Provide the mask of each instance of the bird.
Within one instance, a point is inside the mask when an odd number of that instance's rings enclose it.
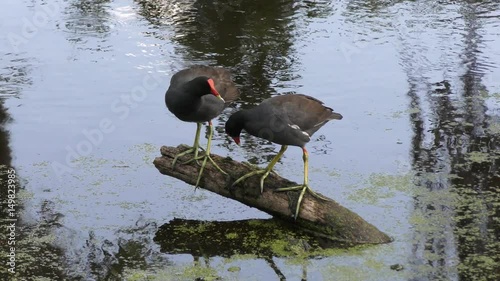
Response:
[[[255,107],[238,111],[230,116],[225,125],[225,131],[232,138],[236,144],[240,145],[240,134],[243,129],[251,135],[268,140],[274,143],[281,145],[281,149],[264,170],[259,170],[253,171],[241,177],[232,183],[232,187],[246,179],[252,176],[262,174],[260,181],[261,194],[263,191],[264,181],[286,150],[288,146],[294,146],[301,147],[303,151],[304,173],[304,181],[302,185],[276,189],[276,191],[282,191],[301,190],[297,205],[295,212],[295,219],[297,219],[300,209],[301,202],[306,191],[315,197],[324,200],[328,199],[316,193],[309,187],[308,180],[308,152],[305,146],[310,140],[313,134],[324,125],[331,120],[340,120],[344,117],[331,108],[324,106],[323,102],[313,97],[302,94],[285,94],[266,99]]]
[[[197,123],[197,128],[194,143],[192,147],[180,153],[175,156],[172,165],[173,170],[179,157],[192,153],[194,154],[193,158],[183,163],[187,164],[193,161],[200,165],[198,161],[203,159],[196,183],[195,190],[198,186],[205,166],[208,159],[221,173],[228,175],[210,158],[210,151],[211,141],[213,134],[213,128],[211,120],[219,115],[227,106],[238,98],[240,93],[236,85],[232,80],[230,71],[221,67],[213,67],[201,65],[194,65],[175,73],[171,78],[169,87],[166,92],[165,97],[165,102],[168,109],[173,114],[179,119],[186,122],[193,122]],[[200,148],[199,139],[201,127],[203,122],[208,122],[209,132],[207,147],[203,155],[197,156]]]

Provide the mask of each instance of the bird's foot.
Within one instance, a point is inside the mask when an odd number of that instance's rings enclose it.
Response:
[[[176,164],[178,159],[183,156],[189,154],[194,154],[194,155],[193,159],[184,162],[181,164],[187,164],[193,161],[197,161],[196,162],[199,166],[200,164],[196,158],[198,158],[198,154],[199,150],[200,149],[204,150],[200,147],[191,147],[186,150],[182,152],[177,154],[174,158],[173,162],[172,163],[172,169],[174,169],[175,165]]]
[[[237,184],[250,177],[256,175],[263,174],[260,180],[260,183],[261,195],[263,192],[264,181],[272,170],[256,170],[251,172],[250,172],[236,180],[231,186],[231,189],[234,189]]]
[[[225,175],[228,175],[227,172],[226,172],[219,167],[211,157],[210,154],[205,151],[206,152],[202,155],[194,158],[185,162],[184,164],[187,164],[194,161],[201,166],[200,170],[195,186],[195,190],[198,188],[204,169],[206,165],[207,160],[209,160],[216,169],[220,172]],[[202,164],[199,164],[198,160],[202,160],[203,158]]]
[[[227,172],[226,172],[218,166],[208,153],[206,153],[202,155],[191,159],[183,163],[184,164],[188,164],[194,161],[199,165],[202,166],[202,170],[203,169],[205,164],[201,164],[197,161],[199,160],[203,160],[204,162],[202,163],[205,163],[207,158],[210,161],[215,168],[225,175],[228,175]]]
[[[301,190],[298,200],[297,205],[295,212],[295,221],[298,217],[298,213],[299,215],[300,208],[305,192],[307,191],[314,197],[318,199],[326,201],[330,200],[330,199],[319,194],[314,191],[310,188],[308,184],[305,184],[301,185],[289,187],[275,189],[276,192],[293,191],[297,190]]]
[[[194,153],[194,154],[193,158],[182,163],[184,165],[186,165],[194,161],[197,165],[201,166],[203,164],[200,164],[199,160],[204,159],[205,156],[204,155],[198,156],[198,154],[200,151],[200,149],[202,153],[206,153],[206,151],[204,148],[200,147],[199,146],[196,150],[194,147],[191,147],[191,148],[184,152],[183,153],[181,156],[185,154]]]

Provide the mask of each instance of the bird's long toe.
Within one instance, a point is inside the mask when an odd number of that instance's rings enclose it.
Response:
[[[295,212],[295,221],[298,217],[298,216],[303,199],[304,196],[307,190],[311,195],[312,196],[318,199],[327,201],[330,200],[330,199],[319,194],[314,191],[310,188],[308,184],[303,184],[301,185],[288,187],[275,189],[276,192],[295,191],[299,191],[300,189],[300,194],[297,202],[297,206]]]
[[[263,173],[265,173],[265,170],[256,170],[251,172],[250,172],[239,178],[230,186],[233,188],[235,188],[237,184],[241,183],[242,182],[248,178],[252,176],[257,175]]]
[[[217,170],[223,174],[227,176],[229,174],[223,170],[223,169],[219,167],[217,163],[208,155],[206,156],[208,159]]]
[[[175,166],[175,165],[180,157],[181,157],[188,154],[194,153],[196,158],[196,151],[194,147],[191,147],[186,150],[177,154],[174,158],[173,162],[172,163],[172,170]],[[181,164],[186,164],[192,161],[192,159],[187,161],[186,161]]]
[[[261,194],[263,193],[264,185],[264,181],[267,177],[271,171],[265,171],[263,176],[261,177],[260,182]]]

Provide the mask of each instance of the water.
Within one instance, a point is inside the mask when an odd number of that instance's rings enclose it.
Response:
[[[144,280],[148,274],[157,280],[193,280],[200,276],[208,280],[344,280],[497,280],[500,276],[499,176],[500,96],[500,8],[495,1],[459,1],[440,3],[433,1],[236,1],[229,5],[219,1],[21,1],[6,0],[1,3],[0,138],[2,186],[6,186],[8,167],[16,169],[18,186],[16,266],[17,277],[45,277],[49,280]],[[191,251],[181,243],[200,242],[191,236],[169,248],[175,233],[161,231],[178,220],[189,225],[220,224],[221,229],[245,226],[230,235],[248,236],[247,219],[269,219],[268,215],[202,190],[194,193],[191,186],[160,174],[151,163],[162,145],[192,144],[196,125],[179,122],[164,106],[163,97],[171,74],[193,63],[225,66],[233,72],[242,94],[241,99],[217,119],[212,152],[263,166],[278,151],[278,147],[245,135],[239,148],[223,133],[223,125],[229,114],[238,108],[252,107],[268,97],[287,92],[305,93],[318,98],[342,114],[345,119],[325,125],[309,144],[311,187],[352,210],[396,239],[392,244],[335,251],[321,258],[256,250],[246,255],[246,248],[231,243],[231,236],[211,238],[219,251]],[[283,176],[299,181],[302,175],[301,150],[289,149],[276,169]],[[2,188],[2,198],[7,198],[7,190]]]

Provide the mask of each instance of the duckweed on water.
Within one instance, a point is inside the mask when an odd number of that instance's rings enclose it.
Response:
[[[321,269],[322,274],[324,280],[329,280],[333,276],[335,276],[335,280],[341,281],[362,280],[366,280],[371,278],[369,278],[372,273],[367,271],[360,266],[358,267],[351,265],[346,266],[344,265],[329,265]]]
[[[490,133],[490,134],[495,135],[499,135],[500,133],[500,123],[491,123],[487,129]]]
[[[49,162],[47,161],[41,161],[43,162],[33,163],[32,166],[35,167],[45,167],[49,166]]]
[[[128,281],[152,281],[175,280],[179,280],[177,274],[177,276],[173,273],[166,271],[148,271],[136,269],[128,269],[124,271],[124,276],[123,280]],[[193,280],[195,279],[190,279]]]
[[[353,254],[362,254],[363,247],[350,248],[322,249],[319,245],[319,241],[315,238],[306,234],[295,231],[285,224],[272,220],[251,220],[232,222],[216,222],[206,223],[195,221],[176,219],[160,227],[155,240],[161,247],[165,253],[174,254],[189,253],[195,256],[203,254],[204,257],[223,257],[227,258],[226,264],[243,258],[284,257],[287,263],[304,265],[309,264],[311,257],[323,257],[348,253]]]
[[[230,272],[237,272],[241,271],[241,268],[238,266],[232,266],[228,268],[227,271]]]
[[[377,204],[380,199],[391,198],[395,196],[397,192],[404,192],[410,194],[414,188],[413,182],[413,174],[409,173],[399,175],[381,174],[372,174],[366,179],[362,180],[362,184],[367,187],[359,189],[353,188],[354,192],[349,195],[349,199],[356,202],[365,202],[371,204]]]
[[[414,108],[410,108],[406,110],[402,111],[403,110],[393,112],[391,116],[392,118],[397,119],[402,118],[400,117],[405,117],[409,114],[419,113],[421,110],[419,108],[415,107]]]
[[[201,277],[206,281],[216,280],[220,278],[216,269],[202,266],[198,264],[197,264],[193,266],[189,266],[184,268],[181,276],[187,280],[194,280]]]
[[[328,175],[328,176],[332,177],[336,177],[337,178],[341,176],[340,172],[336,171],[337,170],[333,170],[329,172]]]
[[[238,237],[238,234],[236,233],[227,233],[226,236],[227,239],[234,239]]]
[[[38,223],[40,224],[27,226],[18,226],[18,231],[23,235],[18,235],[16,241],[16,270],[15,274],[11,275],[12,280],[25,280],[27,274],[32,277],[32,280],[58,280],[64,270],[63,267],[63,262],[60,258],[60,251],[51,245],[57,240],[51,229],[51,225],[44,223]],[[1,272],[7,272],[6,264],[1,262],[0,269]],[[4,248],[0,246],[0,255],[5,256]],[[4,231],[0,235],[1,240],[6,239]],[[38,257],[44,257],[42,260]]]
[[[133,146],[129,151],[139,151],[147,153],[156,153],[159,151],[159,147],[153,144],[149,143],[144,143],[142,144],[138,144]]]
[[[386,187],[391,190],[404,191],[409,191],[412,186],[412,174],[407,173],[407,174],[398,175],[380,174],[371,174],[368,180],[369,184],[375,187]]]
[[[412,114],[416,113],[418,113],[422,110],[421,109],[417,107],[412,107],[414,108],[411,108],[407,110],[406,109],[406,113]]]
[[[91,156],[82,156],[72,160],[71,162],[79,166],[80,167],[90,167],[101,166],[108,163],[109,161],[108,159],[100,158],[95,158]]]
[[[465,158],[469,161],[475,163],[479,163],[486,162],[490,161],[491,156],[489,153],[474,151],[472,151],[467,154]]]
[[[142,156],[143,154],[142,159],[148,166],[152,166],[153,165],[152,160],[154,157],[159,155],[158,150],[159,152],[159,147],[150,143],[144,143],[142,144],[135,145],[128,151],[132,152],[139,152]]]
[[[395,111],[397,112],[393,112],[391,117],[395,119],[401,118],[403,116],[404,112],[405,111]]]
[[[183,266],[169,267],[163,270],[151,270],[149,271],[137,269],[126,269],[123,275],[123,280],[130,281],[163,281],[167,280],[186,281],[191,281],[200,278],[207,281],[214,280],[221,280],[221,278],[217,272],[222,269],[218,267],[214,268],[206,267],[202,266],[197,263],[193,264],[195,265]]]

